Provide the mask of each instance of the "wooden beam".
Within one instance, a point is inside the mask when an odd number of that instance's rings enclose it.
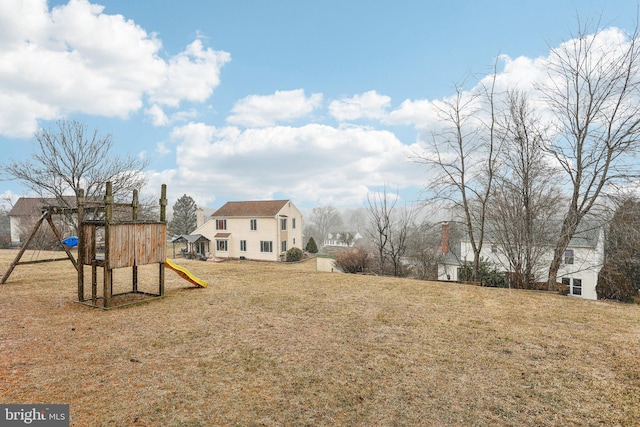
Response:
[[[40,226],[45,219],[49,215],[49,211],[43,213],[37,222],[32,231],[26,242],[22,246],[19,251],[16,257],[10,266],[1,279],[0,284],[4,284],[11,274],[17,265],[28,246],[36,234]]]

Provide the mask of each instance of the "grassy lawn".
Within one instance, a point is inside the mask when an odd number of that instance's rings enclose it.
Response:
[[[0,403],[69,403],[73,426],[246,426],[351,425],[374,426],[401,425],[559,425],[636,425],[640,417],[640,306],[580,300],[548,293],[507,290],[391,278],[317,273],[314,261],[293,265],[239,261],[211,263],[178,259],[179,263],[210,283],[209,289],[194,289],[170,270],[166,272],[167,297],[131,307],[105,311],[76,303],[76,274],[70,262],[18,266],[6,284],[0,286]],[[0,273],[4,272],[17,252],[0,250]],[[144,272],[152,283],[158,268]],[[128,276],[119,276],[129,287]]]

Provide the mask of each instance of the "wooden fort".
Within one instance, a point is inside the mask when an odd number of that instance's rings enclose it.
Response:
[[[164,296],[166,248],[166,185],[162,185],[160,204],[160,221],[138,220],[138,192],[134,190],[132,204],[114,203],[111,183],[107,183],[104,201],[99,203],[85,200],[83,192],[78,196],[78,258],[77,262],[78,278],[78,300],[85,304],[106,309],[139,302],[144,299]],[[138,290],[138,266],[157,264],[158,268],[157,285],[157,293]],[[131,268],[131,291],[113,294],[114,269]],[[114,219],[114,208],[130,210],[130,219]],[[90,268],[90,296],[85,296],[85,267]],[[102,280],[101,290],[98,283],[100,275]]]
[[[137,303],[149,298],[164,296],[166,250],[166,185],[162,184],[160,203],[160,221],[138,220],[139,201],[137,189],[133,193],[132,203],[114,203],[111,182],[107,182],[104,201],[98,202],[85,200],[84,191],[80,189],[77,199],[77,208],[64,208],[57,206],[46,206],[42,208],[42,215],[1,280],[0,284],[4,284],[18,265],[57,261],[70,260],[77,271],[79,302],[92,306],[106,309]],[[20,260],[45,219],[51,228],[60,246],[64,249],[67,257],[24,261]],[[77,216],[78,232],[78,246],[77,261],[64,242],[52,219],[52,215]],[[157,264],[158,268],[157,285],[157,292],[141,291],[138,285],[138,266]],[[131,268],[131,290],[114,294],[114,269]],[[85,267],[90,268],[90,296],[86,296],[85,287]],[[118,211],[119,215],[114,217],[114,210]]]

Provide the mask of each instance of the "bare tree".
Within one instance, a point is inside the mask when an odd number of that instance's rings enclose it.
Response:
[[[591,25],[581,25],[578,32],[572,39],[553,51],[548,65],[549,83],[540,88],[555,117],[556,134],[547,149],[555,158],[569,185],[569,202],[564,211],[561,229],[554,250],[553,258],[549,268],[548,281],[550,289],[555,289],[558,271],[565,251],[583,218],[595,207],[604,191],[613,190],[619,184],[638,175],[637,164],[634,158],[640,147],[640,47],[637,28],[625,39],[620,33],[614,34],[619,38],[612,43],[612,30],[597,30],[590,35]]]
[[[328,234],[336,232],[342,225],[342,220],[340,212],[337,209],[330,205],[318,207],[313,208],[308,220],[313,223],[317,232],[318,242],[322,245]]]
[[[3,165],[3,179],[17,180],[42,197],[55,197],[61,206],[67,205],[64,195],[78,195],[79,189],[84,189],[86,198],[103,196],[106,182],[112,181],[114,197],[129,195],[132,190],[143,186],[146,177],[141,173],[149,162],[132,156],[120,157],[112,154],[113,141],[110,134],[99,135],[97,130],[90,132],[84,124],[76,121],[60,120],[57,129],[44,129],[35,133],[33,142],[34,152],[30,160],[22,161],[10,160],[9,164]]]
[[[412,227],[409,239],[407,253],[412,262],[414,275],[419,279],[428,280],[437,280],[438,276],[438,263],[443,259],[442,248],[442,227],[441,223],[432,223],[428,221],[423,222]]]
[[[379,266],[378,265],[379,274],[386,274],[385,264],[390,261],[394,276],[401,276],[403,271],[401,261],[408,247],[410,232],[415,213],[412,207],[397,208],[398,194],[392,201],[389,197],[385,186],[382,192],[367,197],[369,218],[371,226],[367,233],[376,248]]]
[[[553,240],[554,208],[560,202],[561,196],[560,190],[556,183],[557,175],[550,165],[544,150],[547,140],[547,130],[542,127],[540,117],[532,110],[532,106],[523,92],[512,90],[507,95],[505,114],[499,122],[497,135],[501,140],[504,148],[501,173],[496,175],[496,184],[493,188],[487,216],[487,227],[506,261],[505,269],[511,273],[510,285],[520,288],[531,288],[536,277],[548,264],[542,265],[543,256]]]
[[[472,274],[474,281],[477,277],[484,238],[487,207],[493,185],[493,181],[498,164],[499,143],[495,136],[496,113],[495,98],[495,86],[496,72],[494,67],[494,74],[478,85],[479,90],[474,93],[465,92],[461,87],[457,87],[455,96],[450,100],[444,101],[438,108],[438,117],[443,129],[434,133],[425,153],[417,153],[414,160],[432,167],[436,174],[427,187],[434,192],[434,199],[446,200],[462,213],[467,232],[474,255]]]

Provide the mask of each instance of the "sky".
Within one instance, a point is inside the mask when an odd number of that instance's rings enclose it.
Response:
[[[533,1],[325,0],[321,1],[115,0],[1,0],[0,9],[0,161],[27,159],[33,152],[33,134],[40,129],[55,129],[58,119],[73,119],[114,139],[113,155],[131,154],[148,160],[146,193],[155,194],[166,183],[170,207],[183,193],[192,197],[200,207],[216,208],[231,200],[291,199],[301,209],[330,205],[340,208],[366,206],[368,195],[385,187],[406,203],[420,202],[430,172],[411,158],[434,122],[432,105],[453,95],[455,85],[472,85],[489,72],[498,57],[498,74],[503,82],[532,82],[543,73],[540,65],[549,52],[576,33],[579,21],[591,20],[612,31],[632,31],[636,23],[637,4],[630,0],[545,0]],[[1,199],[31,195],[16,181],[0,181]]]

